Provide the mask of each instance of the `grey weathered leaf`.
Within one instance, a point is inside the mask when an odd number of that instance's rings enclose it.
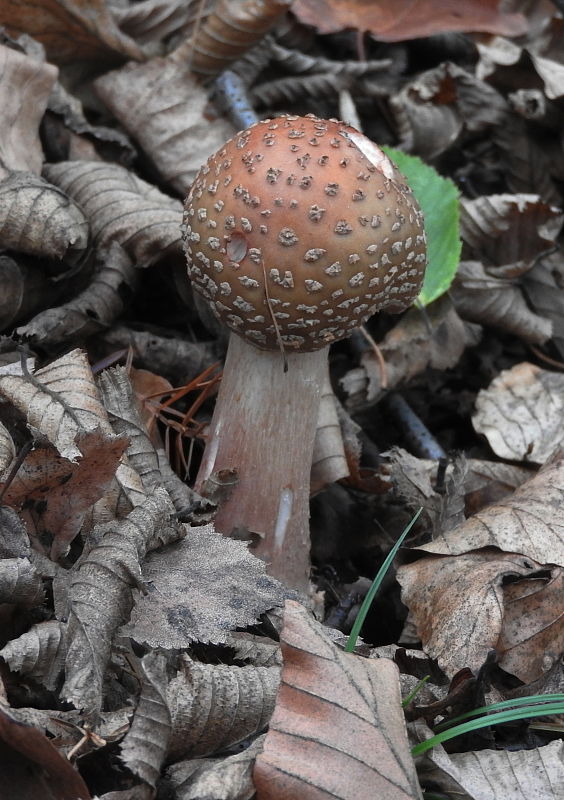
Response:
[[[268,723],[274,707],[279,681],[280,667],[233,666],[200,664],[183,655],[182,668],[168,686],[167,697],[173,721],[173,734],[170,741],[170,755],[171,760],[213,754],[262,731]]]
[[[145,594],[137,594],[130,624],[124,628],[124,633],[139,642],[155,647],[174,649],[184,648],[194,641],[225,643],[229,631],[255,623],[258,616],[272,607],[282,605],[288,590],[266,574],[265,564],[249,552],[245,543],[228,538],[214,531],[212,525],[195,528],[187,528],[186,538],[165,549],[151,553],[143,563],[143,577],[147,584]]]
[[[259,736],[242,752],[222,758],[196,758],[174,764],[167,770],[166,777],[174,789],[177,800],[202,800],[202,798],[213,798],[213,800],[251,800],[255,795],[255,788],[252,778],[252,772],[256,756],[261,752],[265,736]]]
[[[472,419],[475,430],[486,437],[493,451],[502,459],[531,462],[539,464],[544,463],[564,439],[564,376],[523,361],[508,370],[502,371],[487,388],[480,391],[476,399],[476,411]]]
[[[44,347],[68,340],[82,340],[99,331],[105,331],[112,322],[120,315],[124,308],[127,291],[132,292],[136,282],[137,274],[132,266],[131,261],[118,244],[114,243],[106,254],[100,254],[102,260],[87,288],[68,302],[42,311],[29,322],[17,330],[17,335],[26,339],[40,341]]]
[[[36,572],[35,568],[27,558],[5,558],[0,560],[0,603],[7,603],[32,607],[40,604],[44,598],[44,591],[41,576]]]
[[[155,787],[167,752],[169,740],[172,733],[171,717],[166,698],[167,679],[166,670],[166,659],[162,654],[149,653],[140,661],[141,685],[140,696],[130,729],[121,745],[121,757],[126,766],[136,775],[151,786]]]
[[[61,694],[80,708],[91,710],[100,709],[102,702],[102,687],[105,673],[110,657],[112,641],[119,626],[128,620],[131,609],[133,588],[142,584],[140,565],[150,544],[158,537],[171,538],[178,534],[169,526],[173,508],[165,491],[158,488],[152,496],[147,497],[143,505],[134,509],[125,520],[106,531],[99,544],[74,566],[71,572],[68,593],[68,623],[65,634],[66,658],[65,668],[66,680]]]
[[[42,683],[50,690],[55,690],[58,681],[59,673],[56,665],[61,663],[61,648],[64,624],[55,620],[34,625],[25,633],[7,643],[0,651],[0,656],[9,666],[10,670],[32,678]]]
[[[68,161],[44,166],[44,174],[51,182],[70,195],[83,211],[89,221],[96,246],[100,248],[108,247],[113,241],[121,244],[137,266],[146,267],[170,254],[181,252],[181,238],[182,204],[165,195],[152,185],[139,178],[133,173],[118,165],[89,161]]]
[[[218,117],[211,126],[205,114],[208,97],[207,90],[199,84],[191,71],[186,51],[177,56],[173,54],[165,58],[154,58],[144,64],[128,64],[120,70],[108,73],[94,81],[95,88],[102,100],[126,129],[133,135],[157,167],[161,176],[183,197],[203,162],[236,132],[226,120]]]
[[[48,183],[40,177],[27,172],[11,172],[0,184],[0,244],[3,249],[9,249],[29,254],[59,259],[68,258],[77,259],[87,247],[89,231],[88,223],[80,209],[58,188]]]

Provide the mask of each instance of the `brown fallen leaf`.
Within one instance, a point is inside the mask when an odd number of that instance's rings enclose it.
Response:
[[[113,19],[106,3],[102,0],[19,0],[0,0],[0,21],[14,36],[25,32],[44,44],[49,60],[61,64],[78,60],[116,63],[128,59],[143,60],[144,54],[134,41],[120,31]]]
[[[466,667],[477,673],[491,649],[511,648],[511,638],[527,638],[524,626],[518,633],[515,611],[507,621],[509,633],[504,637],[504,628],[506,621],[504,584],[510,578],[520,588],[512,591],[527,595],[529,587],[528,579],[538,577],[541,570],[550,570],[517,554],[500,553],[489,549],[484,551],[468,553],[454,557],[424,558],[398,568],[397,579],[402,587],[402,600],[409,608],[425,651],[437,661],[449,677]],[[548,668],[564,645],[564,629],[560,621],[564,610],[560,599],[554,609],[545,608],[534,617],[531,607],[529,613],[531,617],[527,630],[537,635],[537,641],[521,641],[522,646],[528,648],[526,659],[530,669]],[[529,607],[536,603],[550,603],[555,593],[543,597],[539,595],[529,600]],[[547,662],[543,660],[545,644],[552,633]],[[514,663],[522,666],[524,658],[514,653]],[[542,588],[550,587],[550,582],[544,581]],[[527,605],[524,601],[521,606],[524,613]],[[555,578],[560,574],[556,569]],[[551,628],[546,632],[547,623]]]
[[[546,370],[525,361],[507,370],[502,371],[492,382],[488,388],[480,391],[476,399],[476,411],[472,419],[475,430],[485,436],[496,455],[503,459],[541,464],[545,462],[564,439],[564,375]]]
[[[480,31],[515,36],[525,33],[528,27],[525,17],[519,13],[507,13],[501,10],[499,0],[468,0],[462,5],[456,0],[387,0],[376,4],[371,0],[342,0],[338,2],[327,0],[296,0],[291,10],[302,23],[312,25],[322,34],[332,33],[348,28],[371,32],[378,40],[391,42],[423,37],[447,31]]]
[[[322,626],[297,602],[287,601],[281,638],[284,666],[279,694],[262,753],[258,756],[253,774],[258,800],[343,798],[349,800],[372,800],[376,797],[397,800],[422,797],[409,750],[402,710],[398,671],[393,662],[386,659],[368,660],[343,652],[333,644]]]
[[[425,552],[457,555],[492,545],[508,553],[520,553],[538,562],[564,566],[564,527],[561,510],[564,499],[564,454],[561,450],[538,472],[522,484],[509,496],[480,511],[452,530],[443,532],[432,542],[417,548]]]

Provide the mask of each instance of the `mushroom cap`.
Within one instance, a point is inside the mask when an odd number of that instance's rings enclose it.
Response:
[[[404,177],[380,148],[352,127],[336,120],[323,120],[310,115],[305,117],[289,116],[261,121],[234,136],[201,168],[186,199],[184,221],[185,246],[193,288],[207,300],[213,312],[231,329],[261,349],[279,349],[281,340],[285,347],[299,351],[314,351],[348,335],[377,311],[400,312],[409,306],[419,293],[427,262],[422,213]]]

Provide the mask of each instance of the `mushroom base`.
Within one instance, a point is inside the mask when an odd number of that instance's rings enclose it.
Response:
[[[207,479],[222,470],[236,470],[237,480],[230,495],[220,507],[215,519],[216,530],[228,535],[236,531],[258,534],[258,541],[253,552],[268,563],[268,573],[303,593],[308,591],[310,562],[309,509],[310,472],[322,385],[327,362],[328,348],[304,354],[287,353],[288,369],[285,373],[282,353],[259,350],[232,333],[230,340],[222,381],[196,486],[199,491]]]

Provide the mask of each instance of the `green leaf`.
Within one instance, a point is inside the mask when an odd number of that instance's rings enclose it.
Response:
[[[418,300],[424,307],[445,293],[449,288],[456,273],[460,259],[461,247],[459,232],[459,198],[458,189],[452,181],[439,175],[434,168],[426,164],[417,157],[409,155],[399,150],[385,146],[381,147],[394,162],[407,180],[424,214],[427,242],[428,264],[423,286]]]

